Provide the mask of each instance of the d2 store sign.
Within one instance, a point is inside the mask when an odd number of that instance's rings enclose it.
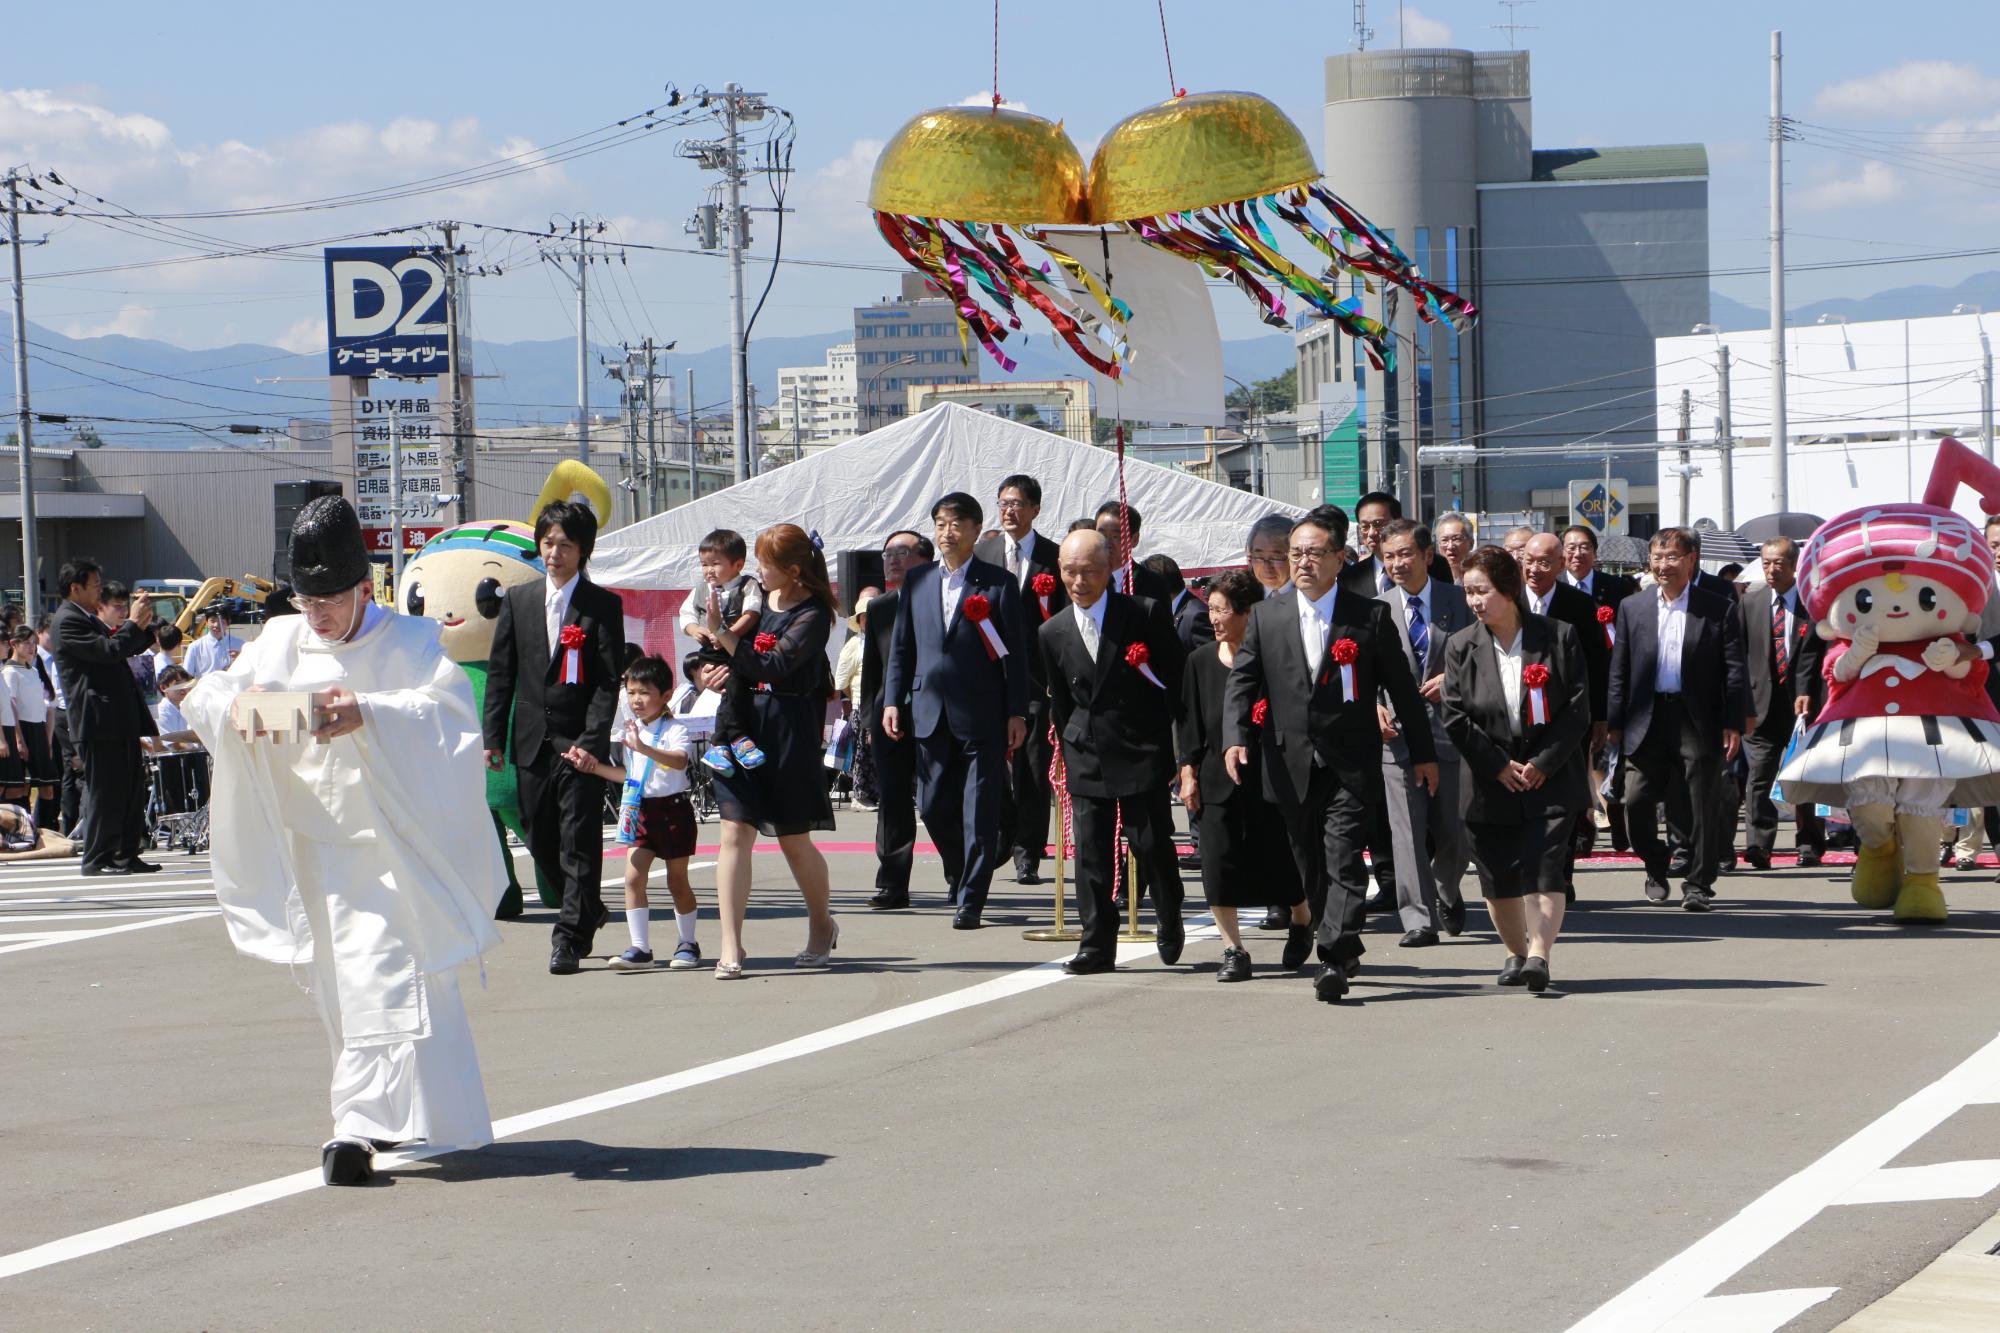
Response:
[[[330,375],[362,377],[383,369],[398,376],[442,376],[448,369],[445,272],[442,262],[421,249],[405,247],[367,247],[325,250]]]

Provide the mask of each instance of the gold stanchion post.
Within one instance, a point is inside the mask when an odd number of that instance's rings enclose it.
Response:
[[[1139,905],[1140,891],[1137,883],[1136,858],[1128,847],[1125,854],[1125,888],[1128,910],[1128,928],[1117,937],[1124,942],[1146,943],[1156,941],[1155,932],[1141,930],[1139,923]]]
[[[1067,853],[1067,830],[1059,792],[1052,785],[1053,821],[1056,829],[1053,926],[1049,928],[1035,928],[1023,931],[1023,939],[1036,942],[1073,942],[1081,939],[1081,930],[1069,928],[1065,920],[1065,860]]]

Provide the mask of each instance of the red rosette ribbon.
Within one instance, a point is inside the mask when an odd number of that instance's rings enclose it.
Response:
[[[1529,691],[1526,703],[1529,723],[1533,725],[1547,724],[1548,716],[1545,688],[1550,678],[1549,668],[1541,663],[1529,663],[1523,668],[1522,681]]]
[[[1332,645],[1329,655],[1329,664],[1338,665],[1342,691],[1342,702],[1351,703],[1358,701],[1357,685],[1354,664],[1358,659],[1359,651],[1358,644],[1350,638],[1341,638]]]
[[[1615,646],[1615,626],[1616,612],[1613,606],[1599,606],[1596,611],[1596,619],[1601,628],[1607,650]]]
[[[1148,645],[1143,642],[1136,642],[1128,646],[1124,654],[1124,661],[1155,686],[1164,689],[1165,685],[1150,666],[1150,651]]]
[[[1046,572],[1041,572],[1033,576],[1030,585],[1038,600],[1042,619],[1046,621],[1051,613],[1049,599],[1056,591],[1058,585],[1055,576]]]
[[[775,650],[779,642],[778,636],[772,633],[765,632],[757,634],[753,640],[753,649],[759,653],[767,653]]]
[[[997,662],[1007,655],[1007,649],[992,622],[992,604],[984,594],[972,593],[963,598],[961,605],[962,616],[976,627],[990,660]]]
[[[1353,664],[1358,658],[1358,644],[1350,638],[1342,638],[1335,642],[1332,649],[1333,657],[1336,663],[1344,666]]]
[[[562,650],[562,667],[559,679],[560,684],[573,686],[582,684],[581,651],[587,639],[586,631],[579,625],[572,624],[562,627],[559,636],[559,644]]]
[[[1269,712],[1269,700],[1265,698],[1256,700],[1251,711],[1251,721],[1254,726],[1261,728],[1266,725]]]

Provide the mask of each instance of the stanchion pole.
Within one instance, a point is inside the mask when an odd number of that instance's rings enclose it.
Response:
[[[1123,942],[1144,943],[1156,941],[1155,932],[1141,930],[1139,923],[1139,909],[1140,887],[1137,881],[1137,869],[1136,858],[1128,846],[1125,852],[1126,881],[1125,886],[1128,910],[1128,928],[1118,938]]]
[[[1036,928],[1023,931],[1023,939],[1036,942],[1072,942],[1081,939],[1081,931],[1067,927],[1065,919],[1065,859],[1067,855],[1067,821],[1063,807],[1060,787],[1051,782],[1051,797],[1054,823],[1056,828],[1053,925],[1049,928]],[[1061,765],[1059,751],[1054,764]]]

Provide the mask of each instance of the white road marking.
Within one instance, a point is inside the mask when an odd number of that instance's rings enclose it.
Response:
[[[213,898],[217,894],[213,888],[191,888],[187,889],[126,894],[97,892],[58,896],[0,899],[0,908],[11,908],[19,906],[56,905],[71,903],[83,905],[176,898]]]
[[[1996,1037],[1947,1074],[1915,1093],[1808,1166],[1770,1189],[1738,1214],[1574,1325],[1569,1333],[1630,1333],[1667,1328],[1728,1280],[1868,1178],[1968,1103],[2000,1093],[2000,1037]]]
[[[128,896],[111,886],[122,881],[114,880],[108,883],[97,879],[69,879],[0,889],[0,903],[18,900],[25,895],[54,893],[72,891],[80,895],[109,896]],[[203,875],[183,878],[148,878],[123,881],[139,885],[175,885],[192,888],[212,886],[213,876]]]
[[[220,908],[207,907],[184,913],[87,931],[67,932],[58,936],[0,946],[0,955],[18,952],[65,943],[75,942],[143,929],[220,915]]]
[[[1057,959],[943,995],[907,1004],[739,1055],[504,1119],[495,1123],[495,1140],[679,1092],[1034,991],[1068,979]],[[316,1168],[245,1187],[0,1256],[0,1280],[129,1244],[322,1187],[321,1173]],[[441,1154],[423,1150],[408,1153],[384,1153],[376,1157],[377,1168],[390,1169]],[[1119,962],[1130,962],[1155,953],[1151,944],[1133,944],[1120,946]],[[1189,942],[1215,936],[1212,924],[1200,928],[1190,921]]]
[[[0,929],[26,922],[72,922],[96,919],[127,919],[137,917],[156,917],[170,913],[200,909],[214,911],[206,905],[192,903],[123,909],[24,914],[0,913]]]
[[[1769,1333],[1784,1326],[1806,1310],[1836,1294],[1838,1287],[1790,1289],[1705,1298],[1663,1327],[1663,1333]]]
[[[1966,1160],[1918,1167],[1880,1169],[1865,1178],[1833,1201],[1840,1205],[1967,1199],[1980,1198],[2000,1185],[2000,1160]]]

